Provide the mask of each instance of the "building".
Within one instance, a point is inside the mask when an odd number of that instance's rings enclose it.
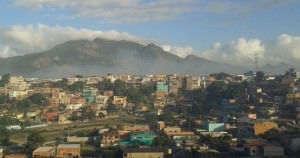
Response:
[[[278,124],[274,122],[269,121],[266,121],[262,122],[256,122],[254,125],[254,131],[255,135],[261,135],[272,129],[274,129],[278,128]]]
[[[169,93],[177,95],[176,94],[178,93],[179,87],[179,82],[177,77],[175,76],[170,76],[169,79],[168,84],[169,88],[168,86]]]
[[[114,105],[125,108],[127,104],[127,97],[121,96],[114,96],[113,100],[112,104],[113,102],[113,106]]]
[[[98,89],[97,88],[89,87],[85,87],[83,90],[82,95],[86,100],[86,102],[90,103],[94,103],[95,101],[95,96],[97,95],[98,91]]]
[[[28,97],[28,91],[22,91],[16,90],[18,91],[13,90],[9,90],[9,98],[10,100],[14,99],[19,100],[26,99],[24,98]]]
[[[286,97],[286,102],[289,103],[299,102],[300,100],[300,92],[296,92],[292,93],[288,93]]]
[[[217,123],[207,122],[205,125],[205,129],[209,132],[223,132],[224,130],[224,123]]]
[[[105,109],[106,108],[108,104],[109,96],[101,95],[99,95],[95,97],[95,103],[97,104],[97,108],[98,110],[103,109]]]
[[[57,146],[57,150],[56,157],[59,158],[66,158],[64,157],[79,158],[81,155],[81,149],[80,144],[60,144]]]
[[[70,104],[85,104],[86,101],[84,100],[86,99],[80,96],[75,96],[70,99]]]
[[[106,96],[112,97],[114,94],[112,90],[107,90],[103,92],[103,95]]]
[[[174,133],[181,132],[181,128],[176,126],[174,127],[165,127],[163,130],[165,134],[172,133]]]
[[[196,77],[187,76],[187,78],[186,76],[183,82],[184,82],[183,84],[183,88],[186,90],[192,90],[201,88],[201,79]]]
[[[129,131],[132,132],[139,132],[137,131],[144,132],[149,132],[150,130],[150,129],[149,125],[145,125],[147,124],[143,125],[137,125],[127,126],[123,126],[123,130]]]
[[[156,97],[154,103],[154,108],[164,108],[166,106],[167,102],[167,98],[165,97]]]
[[[118,145],[120,140],[120,135],[118,131],[109,131],[105,132],[102,134],[100,143],[100,147],[110,147]]]
[[[284,148],[279,146],[264,146],[263,151],[263,156],[266,157],[272,157],[272,158],[276,157],[280,158],[278,157],[285,157],[284,150]]]
[[[37,148],[37,149],[33,151],[32,156],[34,158],[54,158],[55,156],[55,148],[53,147],[41,147]]]
[[[134,149],[132,148],[130,149],[125,149],[123,152],[123,158],[165,158],[166,155],[164,150],[162,149],[145,148],[138,148]]]
[[[157,82],[156,85],[156,91],[157,93],[161,93],[168,94],[169,90],[169,86],[168,86],[167,82]]]
[[[5,87],[10,90],[19,91],[24,91],[28,89],[29,87],[29,85],[22,76],[10,76],[9,81],[6,85]]]
[[[67,110],[79,110],[82,106],[83,108],[83,104],[68,104],[66,107]]]
[[[157,134],[152,132],[138,132],[134,133],[131,133],[129,138],[130,144],[141,145],[146,145],[150,146],[153,145],[154,141],[157,136]]]
[[[160,132],[162,130],[166,127],[165,122],[161,121],[158,121],[157,124],[157,128]]]
[[[169,138],[173,139],[177,146],[181,146],[184,142],[185,145],[192,145],[197,141],[199,137],[193,132],[189,131],[182,131],[180,127],[166,127],[165,129],[164,127],[164,132]]]
[[[7,154],[9,155],[5,155],[4,158],[26,158],[28,157],[24,154]]]

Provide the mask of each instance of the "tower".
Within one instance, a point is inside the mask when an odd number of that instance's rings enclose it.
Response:
[[[258,70],[258,63],[259,57],[258,59],[258,54],[257,51],[254,55],[255,71],[256,73]]]

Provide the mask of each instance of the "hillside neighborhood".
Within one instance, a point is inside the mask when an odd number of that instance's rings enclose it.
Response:
[[[218,73],[205,76],[175,75],[117,75],[109,74],[102,76],[85,76],[77,75],[72,77],[57,79],[25,78],[21,76],[7,74],[2,76],[0,82],[0,133],[1,155],[6,158],[19,158],[32,157],[36,158],[57,157],[121,157],[125,158],[146,157],[239,157],[288,157],[300,154],[300,74],[291,69],[282,75],[272,75],[261,72],[248,72],[241,75],[232,75],[225,73]]]

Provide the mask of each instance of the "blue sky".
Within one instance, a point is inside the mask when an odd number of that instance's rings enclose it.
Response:
[[[216,56],[224,55],[224,57],[216,60],[227,62],[231,62],[239,56],[244,55],[245,60],[254,53],[260,53],[262,58],[268,62],[296,62],[299,60],[294,61],[295,49],[300,49],[293,43],[288,45],[292,48],[281,47],[280,42],[284,37],[293,39],[294,42],[298,42],[298,37],[300,33],[300,1],[294,0],[192,0],[88,0],[84,1],[80,0],[2,0],[0,3],[0,24],[1,34],[0,41],[0,56],[2,51],[2,56],[11,56],[28,53],[48,48],[57,43],[45,44],[43,42],[44,47],[40,48],[33,43],[24,40],[24,35],[17,37],[12,32],[18,30],[19,33],[28,31],[33,34],[38,30],[40,24],[47,27],[46,31],[52,30],[52,33],[58,32],[66,28],[73,28],[72,34],[81,29],[86,29],[91,33],[98,31],[106,32],[113,31],[124,33],[128,33],[129,37],[123,37],[126,39],[155,41],[158,45],[165,46],[166,50],[181,53],[180,51],[188,51],[182,55],[193,53],[211,59]],[[290,58],[280,60],[280,52],[273,54],[266,52],[272,50],[278,47],[290,53]],[[243,38],[245,47],[246,48],[254,47],[252,52],[238,52],[243,50],[238,49],[243,43]],[[21,41],[24,48],[10,43],[12,41]],[[51,38],[52,34],[40,35],[33,35],[37,37],[42,38],[47,35]],[[86,36],[84,33],[75,37]],[[56,27],[60,29],[51,30]],[[7,32],[12,33],[7,36]],[[89,34],[89,38],[94,37]]]

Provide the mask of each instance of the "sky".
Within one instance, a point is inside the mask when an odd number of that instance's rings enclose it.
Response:
[[[192,54],[214,61],[244,66],[253,66],[254,55],[258,54],[260,61],[260,65],[287,63],[300,67],[300,0],[294,0],[0,0],[0,57],[10,57],[43,51],[69,40],[84,39],[93,39],[99,37],[115,40],[127,40],[145,44],[154,43],[169,52],[182,57]]]

